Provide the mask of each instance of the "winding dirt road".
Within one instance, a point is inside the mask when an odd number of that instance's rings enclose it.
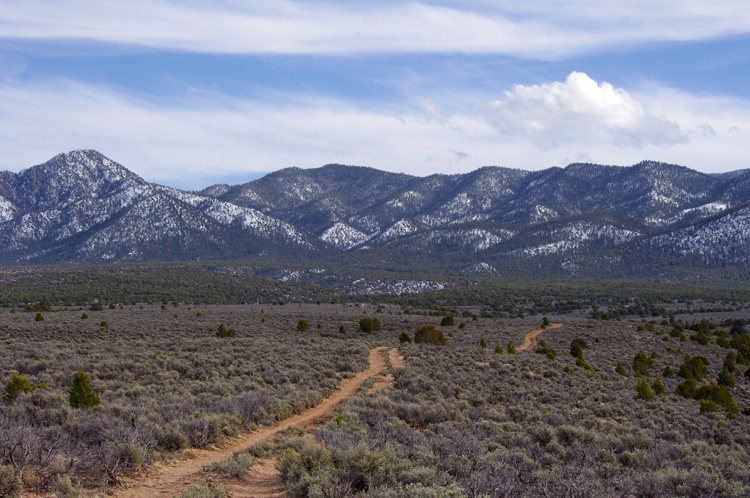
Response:
[[[537,345],[538,343],[537,338],[540,334],[546,330],[548,330],[561,327],[564,324],[560,323],[554,323],[543,329],[538,329],[528,332],[525,336],[523,345],[517,348],[517,351],[528,350]]]
[[[113,490],[113,496],[120,498],[146,498],[179,496],[188,486],[201,479],[202,469],[206,466],[229,459],[235,451],[243,451],[254,444],[270,440],[280,432],[292,426],[306,426],[333,412],[340,402],[353,395],[365,381],[382,373],[386,368],[384,348],[370,350],[369,358],[370,367],[352,378],[344,380],[337,391],[318,405],[302,413],[281,421],[277,425],[263,428],[235,439],[218,450],[191,450],[192,458],[179,461],[156,471],[130,488]],[[263,496],[270,497],[283,496],[277,474],[273,466],[273,461],[263,461],[251,470],[246,479],[235,479],[229,483],[232,496],[239,497],[248,497]],[[399,353],[395,350],[396,358]]]

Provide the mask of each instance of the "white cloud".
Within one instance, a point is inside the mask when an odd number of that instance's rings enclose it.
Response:
[[[510,138],[525,137],[542,149],[558,148],[562,143],[589,143],[609,142],[621,147],[640,147],[644,145],[669,146],[688,141],[687,137],[676,123],[649,113],[642,103],[632,97],[627,91],[617,88],[606,82],[598,83],[584,73],[572,72],[565,81],[531,86],[515,85],[512,90],[506,91],[503,99],[492,102],[487,108],[487,120],[503,135]]]
[[[93,41],[205,53],[310,53],[419,52],[491,53],[550,59],[610,47],[657,41],[698,40],[750,32],[750,4],[743,0],[719,0],[709,3],[699,0],[632,1],[615,3],[592,0],[516,2],[512,1],[414,2],[257,1],[249,2],[232,1],[214,2],[155,0],[102,1],[92,0],[6,0],[0,4],[0,37],[10,39]]]
[[[349,103],[312,96],[294,96],[256,101],[197,91],[169,101],[144,101],[109,88],[61,80],[33,84],[0,80],[0,168],[16,171],[40,163],[61,152],[79,148],[96,149],[151,181],[198,189],[213,183],[235,179],[252,172],[266,172],[290,166],[317,167],[330,162],[361,165],[419,175],[466,172],[488,164],[527,169],[539,169],[578,160],[626,165],[649,159],[681,164],[704,171],[723,171],[748,167],[746,134],[736,130],[750,130],[750,102],[739,99],[693,95],[648,84],[625,99],[616,89],[604,90],[601,84],[594,86],[613,102],[638,102],[623,109],[644,109],[685,131],[690,140],[663,147],[662,142],[642,141],[641,148],[617,146],[609,131],[622,129],[622,139],[634,140],[624,118],[605,121],[584,98],[584,117],[609,125],[604,141],[574,133],[555,149],[541,149],[523,132],[503,139],[476,108],[434,116],[440,102],[427,106],[417,98],[412,108],[361,108]],[[560,107],[563,115],[571,114],[570,103]],[[584,119],[589,134],[593,126]],[[709,126],[716,134],[703,133]],[[511,95],[523,95],[512,89]]]

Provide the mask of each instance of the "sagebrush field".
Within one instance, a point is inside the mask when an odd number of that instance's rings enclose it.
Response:
[[[80,486],[94,494],[134,482],[155,463],[182,458],[190,448],[209,448],[314,407],[341,382],[366,368],[369,349],[380,346],[399,347],[406,367],[391,369],[396,383],[374,392],[364,388],[344,403],[336,418],[317,430],[314,439],[286,437],[283,444],[249,450],[260,459],[274,456],[288,496],[463,497],[750,496],[750,384],[746,306],[725,306],[723,312],[680,314],[677,309],[658,317],[621,316],[619,321],[594,319],[584,312],[552,316],[543,324],[562,323],[561,327],[545,329],[532,349],[514,353],[530,330],[542,328],[543,315],[504,319],[478,310],[422,312],[391,305],[330,304],[216,305],[163,304],[61,309],[24,312],[16,308],[0,312],[0,379],[14,395],[0,403],[0,464],[11,467],[28,493],[61,495]],[[88,408],[72,408],[68,400],[74,375],[84,371],[101,404]],[[425,324],[444,335],[445,346],[409,342]],[[219,492],[221,487],[206,487],[206,493]]]

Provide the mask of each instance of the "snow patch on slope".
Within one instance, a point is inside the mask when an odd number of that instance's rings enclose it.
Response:
[[[340,222],[337,222],[321,234],[319,238],[326,243],[335,247],[338,249],[345,250],[352,248],[367,238],[368,236],[362,232],[350,226]]]
[[[16,213],[16,209],[14,205],[6,199],[0,195],[0,223],[12,220]]]

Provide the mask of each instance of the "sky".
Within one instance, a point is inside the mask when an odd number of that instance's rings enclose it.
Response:
[[[649,159],[683,165],[706,173],[750,168],[750,3],[745,0],[526,1],[478,0],[391,1],[195,0],[3,0],[0,4],[0,170],[19,171],[73,149],[95,149],[150,181],[181,188],[198,189],[216,183],[240,183],[288,166],[310,168],[336,162],[416,175],[464,173],[488,165],[534,170],[580,162],[627,165]]]

